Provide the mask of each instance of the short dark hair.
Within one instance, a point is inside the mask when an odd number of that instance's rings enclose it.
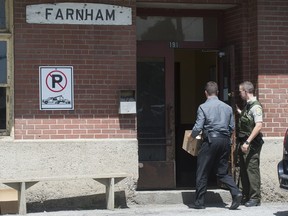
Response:
[[[248,93],[253,94],[254,92],[254,88],[253,84],[249,81],[245,81],[241,83],[240,86],[241,88],[242,86],[242,89]]]
[[[213,95],[217,95],[218,93],[218,87],[217,83],[213,81],[209,81],[209,83],[208,81],[205,87],[205,90],[209,96]]]

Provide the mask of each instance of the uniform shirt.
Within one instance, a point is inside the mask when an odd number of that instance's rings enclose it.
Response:
[[[229,136],[231,135],[234,129],[234,118],[232,109],[230,106],[219,100],[217,96],[211,96],[202,104],[198,107],[197,114],[197,119],[194,126],[192,130],[192,137],[195,138],[202,130],[204,133],[211,132],[216,132]]]
[[[255,105],[249,110],[248,114],[252,116],[254,120],[255,123],[259,122],[263,122],[263,113],[261,105],[255,104],[257,105]],[[258,99],[255,97],[254,96],[251,100],[247,101],[248,105],[250,103],[252,103]]]

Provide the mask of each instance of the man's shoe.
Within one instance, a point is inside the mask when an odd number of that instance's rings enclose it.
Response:
[[[232,203],[229,209],[232,210],[234,210],[238,208],[241,202],[242,198],[242,194],[240,192],[239,194],[232,196]]]
[[[244,197],[242,197],[241,204],[241,205],[245,205],[245,203],[249,200]]]
[[[246,207],[260,206],[261,204],[262,203],[258,200],[256,199],[252,199],[247,202],[245,204]]]

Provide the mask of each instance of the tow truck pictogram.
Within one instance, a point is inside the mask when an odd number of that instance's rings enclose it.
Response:
[[[42,100],[42,103],[47,104],[58,104],[62,103],[66,104],[70,104],[70,101],[67,99],[66,99],[61,95],[53,97],[49,97],[46,99]]]

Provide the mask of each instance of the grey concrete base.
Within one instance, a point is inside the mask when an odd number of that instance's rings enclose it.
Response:
[[[280,160],[282,160],[283,154],[283,142],[284,138],[280,137],[281,138],[264,138],[265,143],[263,145],[260,157],[260,164],[261,184],[261,188],[262,202],[287,202],[288,198],[288,190],[284,190],[279,187],[279,183],[277,169],[277,165]]]
[[[103,174],[119,172],[129,174],[129,177],[125,179],[115,186],[115,191],[125,191],[127,198],[131,197],[134,192],[136,183],[138,179],[138,144],[136,139],[110,139],[108,140],[27,140],[23,141],[7,140],[0,140],[0,175],[1,179],[21,179],[69,176],[76,176],[98,174]],[[48,182],[42,181],[27,190],[27,202],[41,202],[48,200],[82,196],[88,196],[105,193],[105,186],[91,179],[74,180],[64,181],[60,180],[58,181]],[[0,189],[8,187],[0,183]]]
[[[264,138],[265,143],[262,148],[260,159],[261,184],[262,198],[262,203],[273,202],[287,202],[288,198],[288,191],[280,188],[278,179],[277,170],[277,166],[278,162],[282,159],[283,151],[283,138]],[[133,199],[136,204],[189,204],[194,202],[195,196],[195,190],[169,190],[167,191],[136,191]],[[214,190],[208,190],[206,197],[206,203],[231,203],[231,196],[229,191],[218,189]]]
[[[127,203],[137,203],[141,204],[150,203],[157,203],[161,204],[174,203],[191,203],[194,199],[194,195],[193,191],[179,191],[175,190],[165,191],[135,191],[138,178],[138,144],[137,140],[109,139],[111,140],[43,140],[17,141],[0,139],[0,174],[1,178],[27,178],[35,176],[53,176],[78,174],[85,175],[93,173],[103,173],[113,171],[129,173],[133,175],[116,185],[115,191],[125,192]],[[262,202],[270,202],[287,201],[288,197],[288,192],[280,189],[277,174],[277,163],[282,159],[283,149],[283,138],[265,138],[265,142],[261,154],[261,161],[260,165],[262,181]],[[92,180],[76,181],[40,182],[27,190],[27,202],[43,202],[47,200],[55,200],[64,199],[82,196],[91,196],[104,193],[104,187]],[[231,198],[228,191],[220,190],[209,190],[206,197],[207,203],[216,201],[231,202]],[[0,185],[1,189],[5,185]]]

